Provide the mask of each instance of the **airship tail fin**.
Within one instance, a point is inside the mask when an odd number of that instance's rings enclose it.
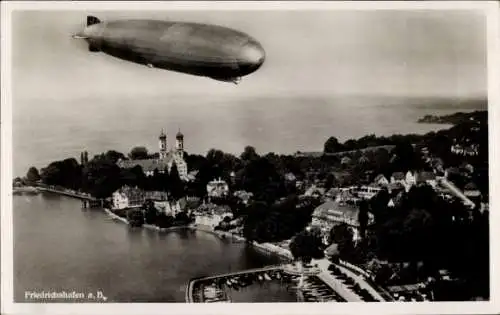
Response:
[[[94,16],[87,16],[87,26],[89,26],[100,23],[102,22],[96,17]]]

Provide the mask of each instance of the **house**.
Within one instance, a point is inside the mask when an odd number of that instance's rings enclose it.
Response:
[[[223,221],[225,217],[233,218],[233,214],[228,206],[217,206],[209,205],[205,207],[200,207],[199,211],[196,212],[195,219],[195,224],[204,226],[212,229],[219,225]]]
[[[467,175],[472,175],[474,172],[474,167],[470,164],[466,163],[461,167],[469,174]]]
[[[144,191],[144,198],[147,199],[154,201],[164,201],[168,199],[168,193],[163,191]]]
[[[391,176],[390,182],[393,183],[400,182],[398,183],[405,184],[405,176],[403,172],[394,172]]]
[[[340,189],[335,199],[336,202],[339,203],[353,204],[357,204],[361,199],[357,197],[354,193],[356,187],[353,187],[349,188],[340,188]]]
[[[114,209],[122,209],[136,207],[142,207],[145,201],[145,194],[141,189],[127,186],[124,186],[112,194],[112,204]]]
[[[325,193],[325,196],[326,198],[335,199],[338,194],[339,194],[340,190],[339,188],[334,188],[336,187],[332,188]]]
[[[416,180],[417,184],[427,184],[433,187],[433,188],[436,187],[437,183],[435,174],[432,172],[425,172],[425,171],[416,174]]]
[[[391,198],[388,203],[387,206],[387,207],[394,208],[395,206],[395,204],[392,198]]]
[[[450,149],[452,153],[459,155],[466,156],[475,156],[479,154],[478,150],[478,146],[477,144],[473,144],[469,146],[465,145],[466,146],[459,144],[453,144]]]
[[[405,176],[405,180],[407,189],[409,189],[411,186],[416,185],[416,174],[410,171],[408,171]]]
[[[469,198],[479,198],[481,197],[481,193],[478,188],[473,182],[469,182],[464,188],[464,195]]]
[[[376,176],[373,182],[376,185],[383,186],[387,186],[389,184],[389,180],[382,174],[380,174]]]
[[[350,226],[353,231],[353,240],[356,241],[360,238],[358,229],[359,225],[358,217],[359,211],[358,207],[345,204],[334,201],[327,201],[316,208],[313,212],[311,226],[319,227],[323,236],[326,236],[334,226],[344,223]],[[374,222],[374,218],[372,214],[368,213],[369,218],[368,221],[368,225],[370,225]]]
[[[229,206],[219,206],[213,210],[212,214],[214,218],[220,222],[224,220],[225,217],[230,217],[228,218],[233,219],[233,214]]]
[[[370,162],[370,161],[366,156],[362,155],[358,160],[358,163],[361,164],[366,164]]]
[[[312,185],[312,186],[308,188],[304,194],[304,196],[306,196],[310,197],[310,196],[318,198],[319,197],[323,196],[325,193],[325,188],[319,187],[315,186],[317,185]]]
[[[349,157],[345,156],[341,159],[341,164],[343,165],[347,165],[351,163],[351,159]]]
[[[378,192],[382,190],[382,188],[378,186],[372,185],[368,185],[370,186],[362,185],[364,186],[357,187],[352,190],[353,193],[362,199],[370,199],[374,197]]]
[[[391,184],[387,185],[387,189],[390,194],[395,195],[401,192],[405,191],[405,186],[400,182],[395,182],[393,183],[389,183]]]
[[[241,190],[242,191],[237,191],[233,193],[233,197],[234,196],[240,199],[244,204],[248,204],[248,203],[253,196],[253,193]]]
[[[296,176],[291,172],[287,172],[289,173],[286,173],[284,177],[285,177],[285,181],[290,182],[295,182],[296,180]]]
[[[229,187],[227,183],[223,180],[219,178],[219,179],[214,180],[210,181],[207,185],[207,194],[209,198],[222,198],[228,196],[229,192]]]
[[[445,170],[445,177],[448,178],[449,178],[450,174],[451,176],[455,175],[459,175],[460,174],[460,170],[456,167],[450,167]]]
[[[187,180],[192,182],[193,181],[195,180],[197,175],[198,175],[199,171],[197,170],[196,170],[189,172],[187,175]]]

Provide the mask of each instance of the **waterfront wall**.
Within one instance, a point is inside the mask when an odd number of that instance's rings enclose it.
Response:
[[[128,220],[124,218],[117,215],[110,210],[106,208],[103,208],[104,212],[110,217],[113,219],[115,219],[120,221],[126,224],[129,224]]]

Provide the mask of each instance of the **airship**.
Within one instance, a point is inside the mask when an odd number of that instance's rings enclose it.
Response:
[[[206,77],[220,81],[236,83],[240,82],[241,78],[254,72],[261,67],[265,59],[265,52],[261,44],[254,38],[240,31],[217,25],[188,22],[182,22],[155,20],[125,20],[103,21],[94,16],[87,16],[86,26],[81,32],[74,34],[72,38],[83,39],[88,43],[88,51],[93,52],[101,52],[125,60],[149,67]]]

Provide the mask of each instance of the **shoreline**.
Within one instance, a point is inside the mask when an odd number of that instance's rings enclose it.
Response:
[[[150,230],[161,232],[171,231],[188,227],[189,226],[174,226],[167,228],[161,228],[157,226],[149,224],[144,224],[139,228],[144,228]],[[107,208],[102,208],[105,213],[112,219],[117,220],[121,222],[130,226],[129,221],[126,219],[117,215]]]
[[[269,243],[259,243],[255,241],[247,242],[247,239],[242,236],[236,235],[232,233],[228,232],[220,231],[215,231],[207,227],[206,228],[192,224],[187,225],[183,226],[175,226],[167,228],[160,228],[156,226],[148,224],[144,224],[140,227],[144,227],[143,228],[160,232],[164,232],[173,231],[181,229],[188,229],[195,230],[211,234],[216,236],[222,239],[229,238],[238,242],[244,242],[251,245],[256,249],[267,254],[274,254],[287,261],[294,259],[290,251],[273,244]],[[115,214],[111,210],[107,208],[103,208],[104,212],[111,218],[119,221],[128,225],[129,225],[128,220]]]

